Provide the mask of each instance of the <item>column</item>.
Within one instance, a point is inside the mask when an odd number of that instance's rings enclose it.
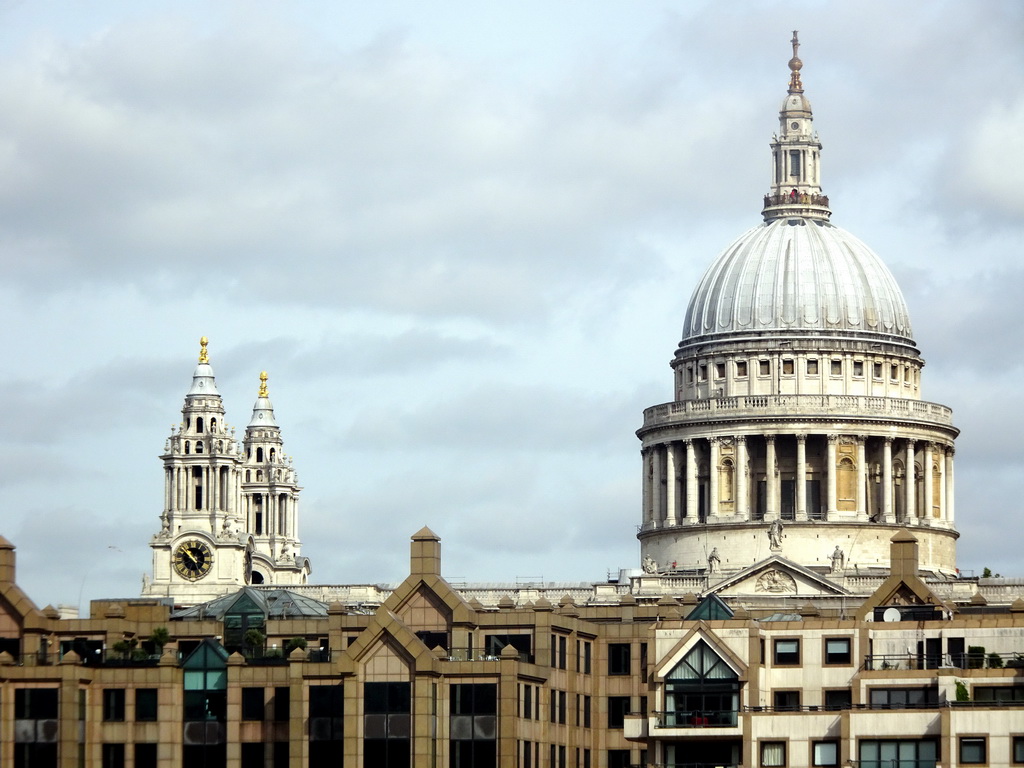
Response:
[[[796,498],[796,521],[807,521],[808,515],[806,493],[806,434],[797,434],[795,486]]]
[[[837,488],[836,465],[837,446],[838,436],[830,433],[827,437],[827,457],[826,461],[827,483],[827,513],[830,518],[835,516],[837,509]]]
[[[678,524],[677,518],[678,496],[677,443],[673,442],[666,445],[666,513],[665,526],[674,526]]]
[[[720,512],[719,503],[719,475],[720,453],[720,437],[711,437],[709,440],[710,450],[709,473],[709,504],[708,515],[709,519],[717,518]]]
[[[932,515],[933,497],[933,474],[932,470],[933,458],[933,445],[930,441],[926,441],[924,445],[923,468],[924,475],[923,480],[923,493],[924,497],[923,512],[922,518],[926,519],[930,519]]]
[[[686,449],[686,514],[689,524],[696,524],[698,511],[697,504],[697,469],[694,444],[692,438],[684,441]]]
[[[779,493],[776,449],[775,445],[776,435],[766,435],[766,490],[767,494],[765,520],[773,520],[779,518]]]
[[[955,450],[952,446],[947,446],[945,455],[946,469],[945,479],[946,483],[946,519],[951,526],[954,522],[954,488],[953,461]]]
[[[661,453],[661,446],[654,446],[652,449],[653,473],[651,494],[652,498],[652,520],[655,527],[660,527],[664,516],[664,511],[662,503],[662,488],[664,481],[663,463]]]
[[[857,461],[857,471],[856,512],[858,520],[863,521],[868,521],[866,489],[867,485],[866,446],[866,437],[862,435],[856,437]]]
[[[906,449],[906,489],[905,518],[903,522],[908,524],[916,519],[916,478],[915,455],[915,441],[908,439]]]
[[[745,521],[750,519],[749,506],[748,473],[748,462],[746,440],[746,436],[737,436],[736,441],[736,453],[737,457],[736,470],[736,513],[739,520]]]
[[[893,483],[892,447],[893,437],[885,437],[883,444],[883,457],[882,480],[883,491],[882,522],[889,524],[894,523],[892,490]]]
[[[946,493],[945,470],[945,447],[940,445],[937,448],[939,452],[936,462],[939,469],[939,486],[938,490],[939,496],[939,519],[946,519]]]
[[[642,523],[643,527],[650,527],[653,521],[651,499],[651,478],[653,471],[651,463],[651,448],[645,448],[641,450],[642,462]]]

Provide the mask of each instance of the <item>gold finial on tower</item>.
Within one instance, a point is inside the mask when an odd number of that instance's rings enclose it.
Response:
[[[209,360],[207,347],[209,342],[207,337],[203,336],[200,340],[201,349],[198,361],[201,364],[208,364]]]
[[[791,42],[793,47],[793,56],[789,62],[789,66],[791,70],[791,76],[789,84],[789,93],[802,93],[803,90],[799,72],[802,67],[802,62],[798,56],[799,41],[798,38],[798,31],[794,30]]]
[[[266,371],[261,371],[259,378],[260,378],[260,386],[258,396],[262,398],[268,397],[268,386],[267,388],[268,375]]]

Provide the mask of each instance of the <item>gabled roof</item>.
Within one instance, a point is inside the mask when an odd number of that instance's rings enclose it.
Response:
[[[686,617],[687,620],[724,620],[734,618],[734,613],[717,594],[711,593],[704,598]]]
[[[734,588],[746,581],[754,580],[771,571],[776,571],[789,576],[794,582],[794,586],[802,584],[807,588],[817,589],[821,593],[836,595],[849,595],[849,591],[829,579],[814,571],[779,555],[773,555],[768,558],[752,565],[736,573],[711,587],[708,591],[713,594],[752,594],[754,589],[739,591]],[[791,594],[805,596],[809,596],[810,592],[797,589]]]

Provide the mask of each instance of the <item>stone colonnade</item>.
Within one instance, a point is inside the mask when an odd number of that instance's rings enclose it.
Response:
[[[643,449],[643,530],[709,522],[736,522],[779,519],[801,521],[821,519],[835,519],[910,525],[954,525],[953,445],[935,441],[879,436],[798,433],[794,434],[743,435],[685,439],[648,446]]]

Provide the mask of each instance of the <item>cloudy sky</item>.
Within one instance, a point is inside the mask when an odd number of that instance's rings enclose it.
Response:
[[[0,368],[0,533],[18,546],[19,580],[39,606],[137,594],[163,501],[159,454],[180,410],[204,333],[231,423],[245,427],[263,368],[302,485],[302,533],[317,582],[392,582],[406,575],[409,536],[426,523],[444,539],[444,574],[455,580],[594,580],[638,563],[639,428],[643,408],[671,398],[671,360],[691,290],[707,264],[734,238],[756,223],[768,179],[770,139],[785,90],[792,29],[801,31],[804,82],[824,145],[824,179],[836,222],[880,253],[904,289],[924,358],[924,398],[953,406],[958,427],[956,483],[961,568],[1022,575],[1021,326],[1024,320],[1024,7],[1018,2],[465,2],[0,2],[0,325],[6,363]]]

